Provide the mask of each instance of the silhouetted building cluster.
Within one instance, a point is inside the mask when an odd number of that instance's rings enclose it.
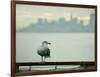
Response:
[[[48,20],[46,19],[39,18],[37,23],[33,24],[35,23],[30,24],[28,27],[22,29],[16,30],[19,32],[93,32],[94,31],[95,19],[94,14],[90,14],[90,18],[89,22],[85,27],[84,24],[84,20],[80,20],[80,23],[77,23],[78,19],[77,21],[77,18],[72,18],[72,16],[70,21],[66,21],[65,18],[59,18],[59,20],[57,21],[48,22]]]

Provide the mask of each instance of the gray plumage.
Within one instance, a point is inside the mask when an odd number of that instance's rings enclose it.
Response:
[[[50,50],[47,45],[50,44],[52,44],[46,41],[43,41],[42,43],[42,47],[41,45],[40,47],[37,51],[38,55],[42,56],[41,57],[41,59],[42,61],[40,62],[45,62],[45,58],[49,58],[50,56]],[[44,57],[44,61],[43,59]]]

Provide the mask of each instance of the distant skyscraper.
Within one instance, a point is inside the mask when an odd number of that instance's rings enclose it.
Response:
[[[62,17],[61,19],[60,17],[58,22],[63,23],[67,22],[66,21],[65,18]]]
[[[93,24],[94,26],[95,20],[95,15],[94,14],[90,14],[90,24]]]
[[[39,18],[37,23],[39,24],[43,24],[43,19],[41,18]]]
[[[45,18],[43,21],[44,24],[48,24],[48,20]]]
[[[72,20],[73,19],[72,12],[70,14],[70,20]]]
[[[80,25],[84,25],[84,20],[80,20]]]

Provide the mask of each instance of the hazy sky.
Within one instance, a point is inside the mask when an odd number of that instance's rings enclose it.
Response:
[[[39,18],[47,19],[49,23],[50,22],[53,22],[51,21],[56,20],[56,22],[59,18],[63,17],[67,20],[65,21],[70,21],[71,17],[71,14],[73,19],[75,17],[79,20],[77,21],[84,20],[84,24],[87,24],[89,21],[89,16],[90,14],[94,14],[94,9],[82,8],[77,8],[65,7],[61,7],[47,6],[32,5],[23,5],[17,4],[16,7],[16,21],[17,27],[15,28],[22,28],[28,26],[32,23],[36,23]]]

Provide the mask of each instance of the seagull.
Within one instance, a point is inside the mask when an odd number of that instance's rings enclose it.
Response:
[[[41,46],[38,48],[37,53],[37,54],[41,56],[41,62],[44,63],[45,62],[45,58],[50,58],[50,48],[49,50],[48,45],[52,44],[46,41],[43,41]],[[44,58],[44,59],[43,60],[43,58]]]

